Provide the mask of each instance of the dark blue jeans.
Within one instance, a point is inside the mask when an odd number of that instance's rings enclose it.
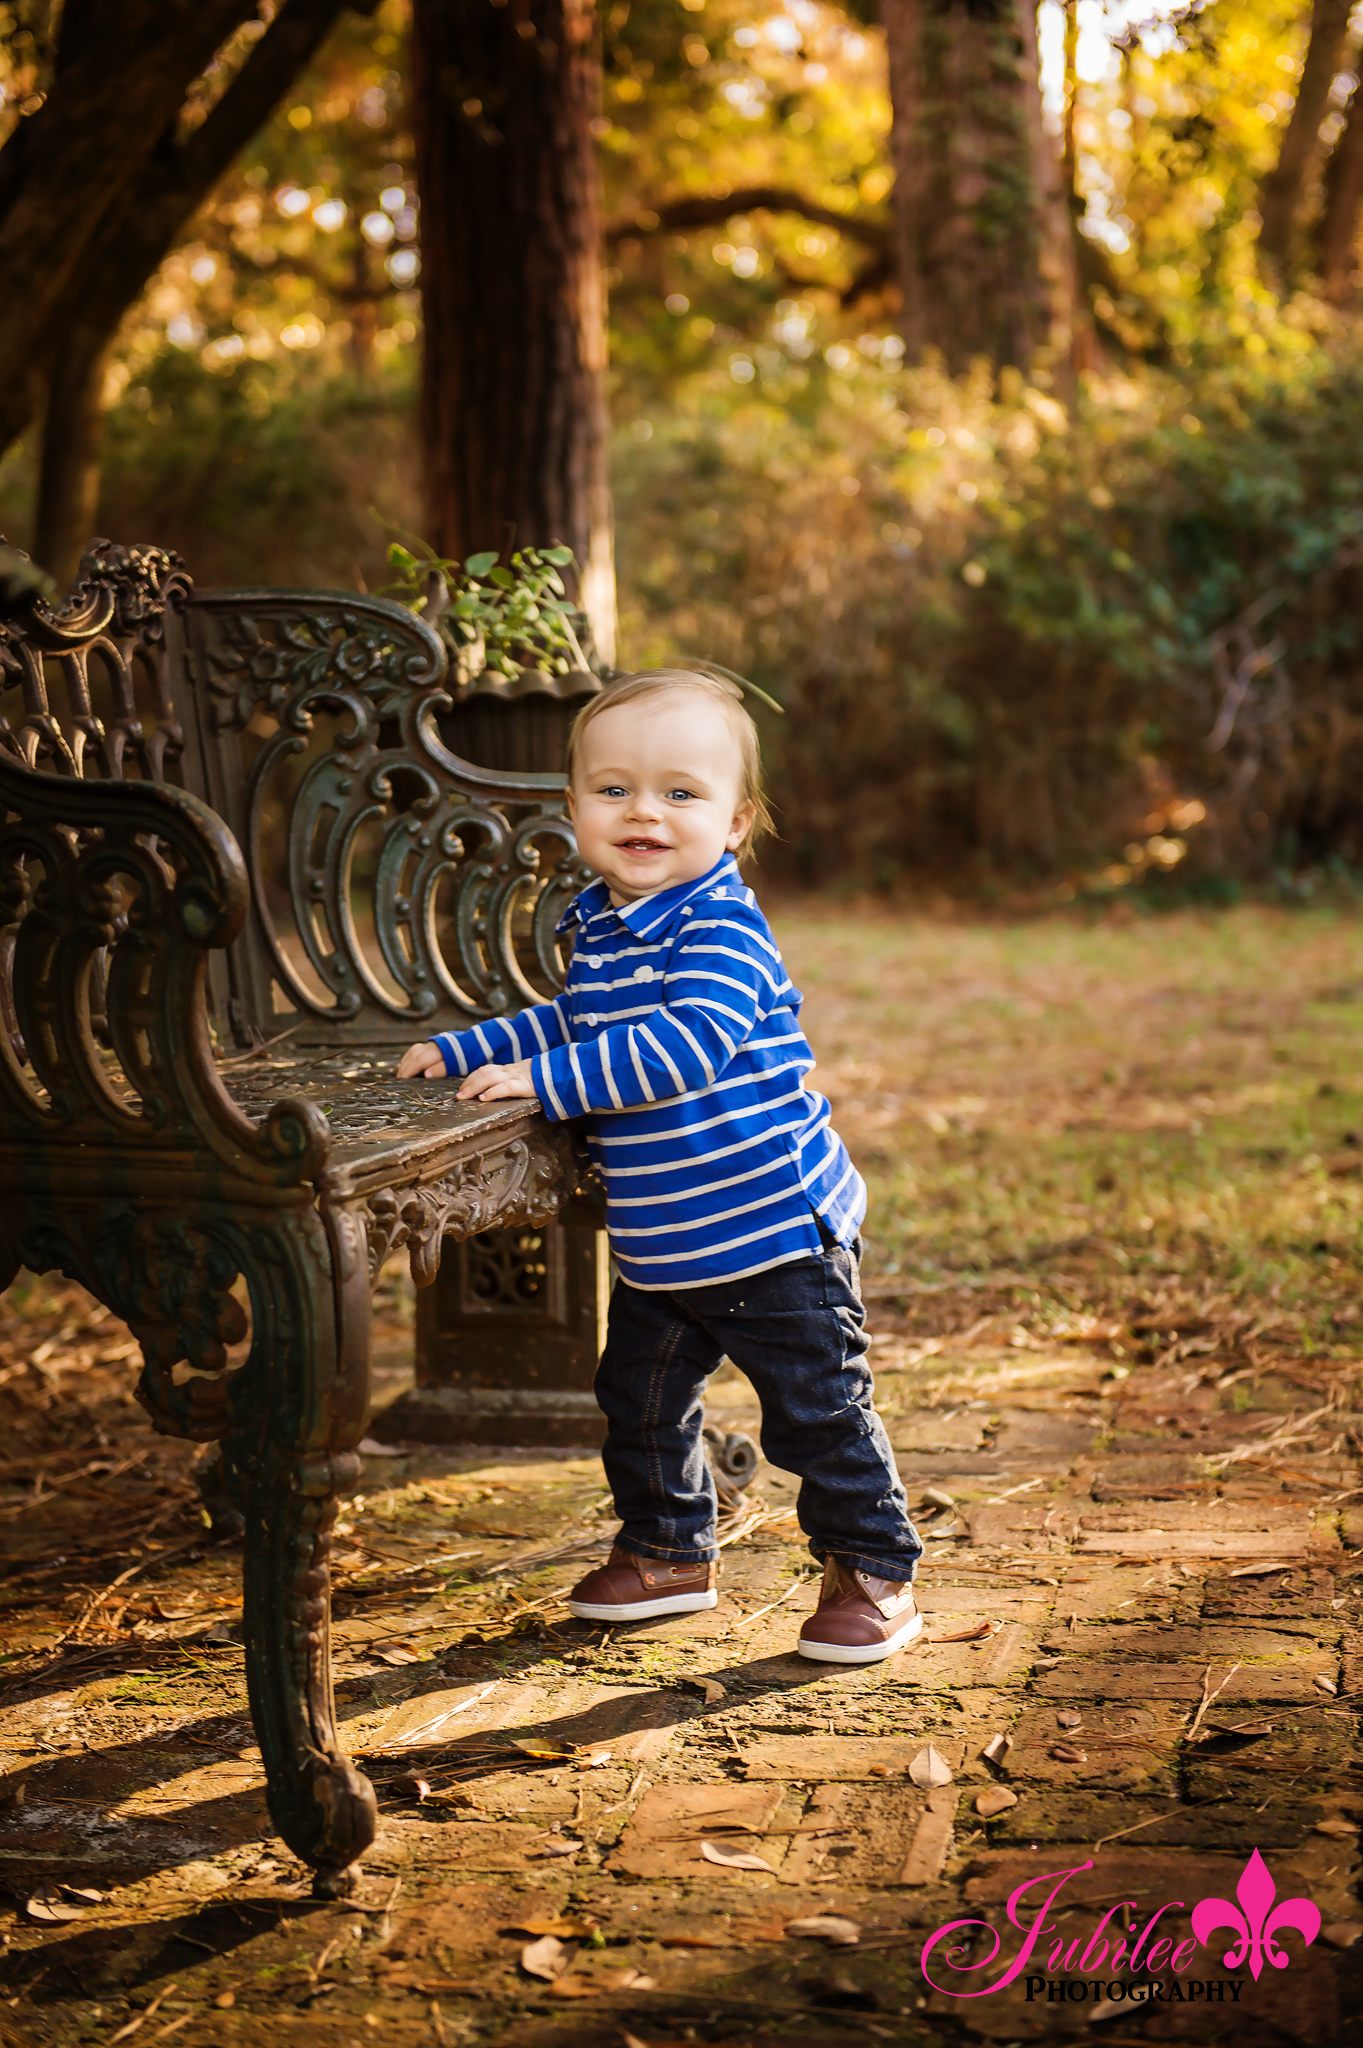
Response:
[[[703,1402],[707,1378],[726,1354],[749,1378],[761,1400],[763,1453],[770,1463],[801,1478],[797,1514],[813,1555],[895,1581],[911,1581],[922,1553],[883,1424],[875,1411],[856,1259],[836,1245],[821,1254],[743,1278],[674,1292],[644,1292],[618,1282],[611,1297],[607,1338],[594,1386],[609,1428],[602,1455],[626,1550],[665,1562],[715,1560],[717,1494],[702,1450]]]

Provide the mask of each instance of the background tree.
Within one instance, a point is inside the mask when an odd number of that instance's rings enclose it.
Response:
[[[50,92],[0,149],[0,269],[7,286],[0,315],[0,388],[9,387],[0,400],[0,446],[27,423],[44,373],[47,397],[34,551],[61,583],[69,579],[96,516],[106,360],[120,323],[218,179],[309,62],[346,0],[288,0],[267,27],[252,0],[218,0],[192,7],[172,0],[66,0],[60,19]],[[55,252],[35,239],[42,220],[52,227],[52,198],[45,188],[58,165],[68,214]]]
[[[1317,247],[1322,292],[1330,304],[1342,310],[1352,303],[1355,291],[1356,251],[1360,206],[1363,201],[1363,96],[1354,85],[1323,179],[1323,205],[1317,233]]]
[[[614,557],[607,458],[606,319],[598,180],[592,125],[601,112],[600,55],[594,9],[584,0],[414,0],[412,50],[417,182],[422,201],[424,341],[421,398],[427,536],[443,557],[563,542],[580,563],[580,596],[601,653],[613,661],[615,644]]]
[[[1281,286],[1285,281],[1298,246],[1297,223],[1311,171],[1324,154],[1320,136],[1349,21],[1352,0],[1313,0],[1308,41],[1298,80],[1296,94],[1275,163],[1260,184],[1258,205],[1261,221],[1258,245],[1261,262],[1270,281]],[[1296,62],[1288,54],[1286,61],[1293,70]]]
[[[1071,339],[1073,291],[1068,214],[1056,157],[1042,128],[1033,9],[1015,0],[882,0],[892,102],[896,268],[902,297],[901,330],[913,358],[932,346],[952,369],[963,369],[976,357],[1025,368],[1067,350]]]

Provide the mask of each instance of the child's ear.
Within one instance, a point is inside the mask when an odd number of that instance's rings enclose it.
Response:
[[[755,814],[755,806],[748,804],[735,813],[725,842],[727,850],[736,851],[751,827]]]
[[[574,793],[571,783],[566,787],[566,802],[567,812],[570,819],[575,819],[575,800]]]

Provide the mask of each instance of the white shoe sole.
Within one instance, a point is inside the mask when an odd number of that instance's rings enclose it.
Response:
[[[850,1665],[861,1665],[883,1660],[905,1646],[920,1634],[923,1626],[923,1616],[918,1612],[899,1632],[877,1645],[853,1646],[828,1643],[800,1638],[797,1643],[798,1654],[811,1660]]]
[[[665,1596],[653,1600],[616,1604],[598,1603],[570,1600],[566,1603],[571,1613],[578,1618],[602,1621],[629,1621],[712,1609],[719,1603],[717,1590]]]

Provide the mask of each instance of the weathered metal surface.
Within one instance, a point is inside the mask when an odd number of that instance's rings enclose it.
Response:
[[[416,1308],[416,1384],[375,1420],[375,1431],[389,1441],[594,1445],[604,1440],[604,1421],[591,1389],[604,1337],[610,1282],[609,1260],[600,1207],[580,1199],[564,1207],[556,1222],[480,1232],[450,1246],[432,1287],[418,1296]]]
[[[165,1433],[221,1444],[221,1480],[245,1517],[244,1624],[251,1697],[276,1827],[333,1891],[375,1833],[374,1793],[337,1741],[330,1679],[328,1558],[338,1496],[354,1486],[369,1391],[370,1285],[385,1255],[405,1245],[419,1282],[434,1278],[443,1237],[551,1219],[580,1178],[569,1136],[528,1103],[460,1106],[436,1084],[398,1085],[354,1054],[354,1043],[402,1043],[442,1021],[467,1022],[557,984],[552,922],[578,871],[558,778],[508,778],[465,767],[434,738],[444,651],[417,620],[382,602],[267,592],[197,599],[174,556],[97,544],[61,612],[21,593],[0,628],[0,1284],[24,1266],[73,1276],[128,1323],[144,1350],[138,1397]],[[318,1041],[310,1053],[244,1066],[223,1057],[224,996],[238,1036]],[[211,687],[196,694],[181,669],[190,645]],[[362,827],[378,831],[374,860],[357,858]],[[448,882],[454,909],[442,923],[435,897]],[[276,774],[290,759],[302,764],[295,788]]]
[[[443,644],[419,617],[381,598],[261,591],[197,594],[186,607],[187,661],[197,704],[208,795],[246,850],[257,914],[234,957],[234,1029],[242,1044],[293,1024],[300,1043],[391,1044],[518,1008],[557,991],[564,974],[553,926],[585,876],[564,811],[562,775],[515,775],[476,767],[448,752],[435,721],[450,705]]]

